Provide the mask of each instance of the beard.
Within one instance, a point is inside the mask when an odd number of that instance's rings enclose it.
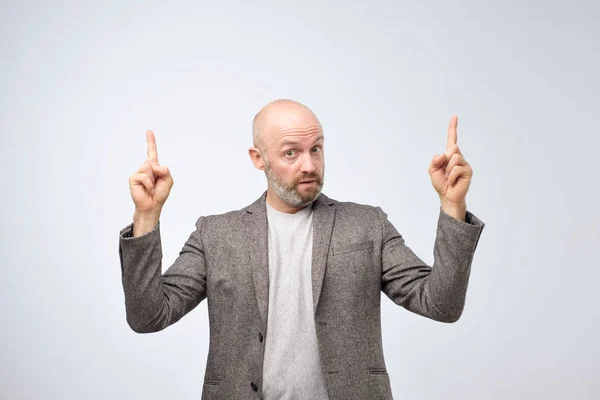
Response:
[[[290,184],[283,181],[273,173],[268,160],[265,160],[265,174],[267,178],[268,184],[279,198],[288,205],[294,207],[305,207],[313,203],[321,193],[324,181],[324,165],[323,168],[323,172],[321,176],[316,175],[316,174],[304,175],[296,179]],[[316,181],[316,186],[307,188],[306,192],[302,193],[297,189],[301,181],[313,179]]]

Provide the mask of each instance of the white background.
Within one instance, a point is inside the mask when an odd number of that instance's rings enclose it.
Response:
[[[118,231],[132,220],[133,208],[127,180],[146,158],[145,129],[155,130],[160,163],[169,167],[176,181],[161,218],[164,270],[173,262],[199,216],[239,209],[254,201],[267,188],[263,173],[253,168],[246,151],[251,144],[251,119],[262,105],[279,97],[302,101],[318,115],[325,129],[326,182],[323,192],[334,199],[382,206],[413,251],[431,263],[439,203],[426,170],[432,157],[445,150],[447,125],[452,114],[459,115],[458,144],[475,171],[466,204],[486,224],[474,259],[465,310],[457,324],[443,324],[412,314],[383,298],[383,335],[386,359],[395,399],[596,399],[600,394],[597,378],[600,217],[598,196],[600,6],[594,1],[447,2],[443,1],[237,1],[231,2],[52,2],[2,1],[0,20],[0,78],[1,264],[0,396],[4,399],[176,399],[200,398],[208,343],[208,322],[205,302],[165,331],[146,335],[135,334],[126,323],[118,253]]]

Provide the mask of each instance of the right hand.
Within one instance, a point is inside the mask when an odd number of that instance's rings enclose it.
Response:
[[[146,130],[147,150],[147,158],[138,171],[131,175],[129,179],[130,192],[135,205],[136,213],[146,216],[159,216],[163,206],[167,199],[174,182],[169,170],[166,166],[160,166],[158,162],[158,158],[154,133],[150,130]]]

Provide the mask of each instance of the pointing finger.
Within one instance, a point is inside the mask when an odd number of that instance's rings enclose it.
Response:
[[[154,134],[151,130],[147,130],[146,132],[147,146],[147,151],[148,161],[157,163],[158,165],[158,158],[155,138]]]
[[[449,148],[457,144],[457,132],[458,118],[457,116],[453,116],[450,120],[448,129],[447,144],[447,149],[451,149]]]

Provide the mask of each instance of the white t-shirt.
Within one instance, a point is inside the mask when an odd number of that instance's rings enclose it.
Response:
[[[265,341],[262,394],[264,400],[307,399],[328,399],[321,369],[314,319],[312,291],[312,272],[313,218],[312,205],[305,208],[295,214],[290,214],[276,210],[266,203],[268,223],[269,275],[269,296],[267,330]]]

